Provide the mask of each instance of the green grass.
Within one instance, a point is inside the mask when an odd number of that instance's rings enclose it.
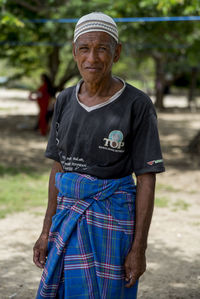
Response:
[[[163,208],[168,206],[169,199],[166,197],[156,197],[155,200],[155,206]]]
[[[10,213],[22,211],[29,211],[32,207],[46,206],[47,200],[49,171],[44,172],[40,173],[40,172],[30,168],[21,166],[22,167],[6,167],[0,165],[0,218],[4,217]],[[190,205],[181,199],[177,199],[174,203],[170,202],[169,204],[169,198],[164,196],[156,196],[155,202],[155,206],[163,208],[170,206],[174,211],[178,210],[187,210]],[[179,192],[179,190],[174,188],[169,185],[157,184],[157,191]]]
[[[198,193],[197,190],[191,190],[187,192],[190,194],[197,194]]]
[[[188,209],[190,206],[191,205],[185,202],[185,201],[181,199],[177,199],[176,202],[173,203],[173,211],[182,210],[188,210]]]
[[[193,222],[192,225],[195,226],[200,226],[200,222],[196,221],[198,222]]]
[[[156,190],[159,191],[164,191],[176,193],[181,191],[183,190],[175,188],[173,187],[174,186],[168,185],[157,183],[156,186]]]
[[[17,106],[14,106],[10,107],[0,107],[0,111],[3,112],[9,112],[13,110],[13,111],[18,110],[19,107]]]
[[[47,204],[48,181],[49,172],[41,173],[41,174],[33,169],[21,167],[16,168],[14,167],[8,167],[0,166],[0,218],[5,217],[7,214],[15,212],[30,210],[31,207],[43,206]]]

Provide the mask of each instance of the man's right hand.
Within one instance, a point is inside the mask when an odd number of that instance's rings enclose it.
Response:
[[[33,262],[40,268],[44,268],[46,261],[47,254],[48,238],[49,233],[52,222],[52,218],[55,213],[56,213],[57,203],[57,198],[58,190],[55,185],[55,176],[57,172],[62,172],[62,167],[60,163],[55,161],[54,161],[50,175],[49,182],[49,192],[48,205],[44,220],[42,231],[42,232],[39,238],[36,242],[33,248]]]
[[[47,253],[48,240],[48,236],[43,234],[41,234],[39,238],[36,242],[33,248],[33,261],[37,267],[41,268],[45,268],[44,267],[46,261]]]

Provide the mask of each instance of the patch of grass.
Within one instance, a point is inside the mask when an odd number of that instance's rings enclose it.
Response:
[[[173,204],[173,211],[182,210],[188,210],[188,209],[190,206],[190,204],[189,204],[183,200],[181,199],[177,199]]]
[[[168,203],[169,201],[167,197],[156,197],[155,200],[155,206],[163,208],[168,206]]]
[[[195,190],[191,190],[187,192],[190,194],[195,194],[199,193]]]
[[[21,211],[30,210],[31,207],[43,206],[46,205],[47,200],[48,186],[48,181],[49,173],[47,172],[42,174],[33,169],[22,167],[14,168],[16,167],[8,167],[0,166],[0,218],[5,217],[9,213],[17,212]]]
[[[0,107],[0,111],[10,111],[11,109],[7,107]]]
[[[41,175],[38,170],[37,172],[34,168],[22,166],[12,167],[8,167],[1,165],[0,166],[0,177],[13,176],[19,175],[20,174],[24,174],[29,176],[35,178],[39,177]]]
[[[11,107],[0,107],[0,111],[6,111],[17,110],[18,108],[18,106],[13,106]]]
[[[35,212],[31,213],[36,216],[44,216],[44,212],[33,211]]]
[[[156,184],[156,190],[158,191],[162,191],[173,192],[173,193],[182,191],[181,189],[175,188],[174,187],[170,185],[161,184],[157,183],[159,184]]]
[[[200,222],[193,222],[192,225],[195,226],[200,226]]]

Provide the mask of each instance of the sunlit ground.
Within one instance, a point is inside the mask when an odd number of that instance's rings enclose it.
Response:
[[[147,254],[148,260],[148,268],[140,283],[139,298],[143,299],[192,298],[200,298],[199,280],[200,257],[199,250],[199,235],[200,223],[199,202],[200,194],[199,187],[200,177],[199,158],[187,153],[187,146],[189,142],[200,128],[200,111],[194,111],[173,109],[173,114],[170,109],[165,112],[158,112],[159,129],[166,167],[166,173],[157,176],[157,185],[155,209],[149,237],[149,246]],[[1,191],[0,198],[0,216],[5,218],[0,219],[0,277],[1,281],[0,288],[0,299],[8,298],[29,299],[34,297],[41,273],[32,263],[32,246],[40,232],[47,198],[48,175],[51,164],[50,160],[44,158],[44,154],[47,138],[41,136],[33,130],[36,119],[37,111],[36,103],[30,102],[26,91],[21,91],[0,89],[0,130],[1,136],[0,159],[0,187]],[[187,106],[186,96],[166,96],[165,105],[169,108],[174,106],[183,108]]]

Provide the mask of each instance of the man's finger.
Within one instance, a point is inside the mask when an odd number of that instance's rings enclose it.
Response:
[[[42,267],[44,267],[46,260],[46,251],[42,250],[44,251],[41,251],[39,261]]]
[[[128,281],[130,280],[131,273],[131,269],[130,268],[125,266],[125,280]]]
[[[137,279],[135,277],[131,277],[128,284],[125,285],[126,288],[130,288],[136,283]]]
[[[40,253],[38,249],[33,249],[33,261],[37,267],[38,265],[39,269],[41,267],[39,261],[39,259]]]
[[[44,267],[44,265],[40,263],[40,253],[39,249],[34,249],[33,260],[33,261],[37,267],[42,268]]]

